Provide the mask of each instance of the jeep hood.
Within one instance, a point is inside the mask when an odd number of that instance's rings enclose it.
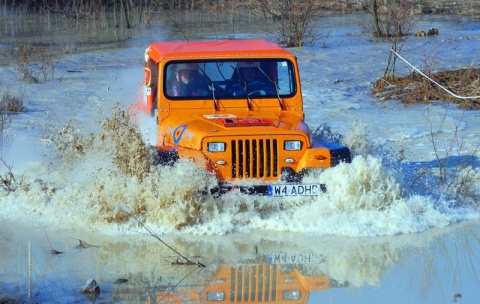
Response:
[[[192,149],[201,150],[202,142],[204,138],[209,137],[230,138],[235,137],[235,138],[247,136],[263,135],[267,134],[273,137],[277,135],[295,134],[299,135],[308,140],[303,134],[308,134],[308,128],[306,124],[295,115],[281,114],[267,114],[260,117],[254,116],[239,117],[229,114],[222,114],[200,115],[196,114],[189,117],[169,117],[162,122],[162,127],[161,131],[164,138],[164,144],[171,145],[178,145]]]

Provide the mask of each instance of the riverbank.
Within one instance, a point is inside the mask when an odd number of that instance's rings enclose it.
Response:
[[[480,16],[480,1],[474,0],[457,1],[447,0],[427,0],[425,1],[417,1],[416,8],[417,12],[421,14],[449,14],[471,16]],[[324,10],[327,10],[339,12],[357,12],[366,11],[365,6],[365,0],[348,0],[346,1],[325,1],[322,6]]]
[[[178,40],[180,36],[165,25],[146,38],[137,36],[125,41],[125,48],[64,55],[56,67],[54,78],[27,85],[15,78],[9,67],[0,67],[2,87],[24,98],[27,110],[16,116],[9,130],[13,136],[2,155],[29,187],[0,195],[0,302],[29,303],[145,303],[150,297],[153,304],[159,291],[209,290],[204,282],[224,283],[228,292],[231,281],[219,280],[215,273],[225,265],[246,277],[247,263],[257,268],[282,253],[285,264],[268,264],[277,274],[304,273],[304,278],[328,275],[329,289],[300,292],[306,303],[420,303],[431,304],[451,302],[452,295],[461,294],[465,304],[480,298],[478,284],[480,230],[476,205],[469,206],[464,196],[449,202],[436,195],[447,187],[437,182],[439,171],[429,138],[433,131],[439,147],[447,147],[451,137],[460,129],[461,148],[478,147],[478,113],[437,104],[430,106],[419,104],[406,107],[396,102],[379,103],[368,94],[373,81],[382,75],[390,47],[389,43],[360,32],[357,19],[365,14],[338,14],[319,19],[315,25],[324,39],[315,45],[292,49],[299,61],[306,119],[311,129],[344,136],[359,155],[353,166],[343,166],[323,177],[331,190],[318,198],[273,200],[232,193],[204,204],[197,222],[178,231],[174,225],[182,215],[184,202],[194,201],[190,189],[197,189],[193,167],[179,166],[162,168],[165,178],[152,177],[140,185],[131,177],[113,173],[110,150],[98,145],[82,158],[66,158],[54,145],[44,145],[46,139],[58,134],[68,149],[95,131],[118,101],[125,110],[142,92],[144,51],[149,39]],[[437,57],[443,70],[466,66],[478,55],[478,22],[468,18],[444,16],[428,16],[418,25],[419,29],[440,28],[439,36],[409,38],[401,54],[417,65],[422,62],[419,56],[438,45]],[[116,210],[128,210],[147,200],[152,207],[141,214],[148,228],[183,255],[206,266],[183,265],[166,247],[147,235],[137,222],[110,222],[108,215]],[[213,26],[196,29],[195,35],[188,33],[191,40],[223,37],[273,39],[259,29],[266,23],[251,24],[222,32]],[[383,208],[376,208],[396,189],[378,178],[380,172],[389,172],[402,187],[402,195]],[[102,287],[97,299],[85,298],[79,290],[92,277]],[[457,163],[465,152],[454,147],[453,152],[440,150],[443,166]],[[321,258],[306,263],[286,264],[302,254]],[[17,18],[18,24],[29,24],[28,19]],[[35,33],[16,38],[29,40]],[[399,64],[400,72],[409,73],[408,69]],[[74,163],[63,164],[67,159],[73,159]],[[63,253],[51,255],[52,249]]]

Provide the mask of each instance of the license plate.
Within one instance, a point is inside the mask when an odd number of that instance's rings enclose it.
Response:
[[[267,259],[267,264],[316,264],[323,263],[327,260],[325,258],[322,254],[310,253],[271,253],[273,254],[268,254]]]
[[[268,196],[310,196],[317,195],[324,190],[325,186],[321,184],[301,184],[297,185],[268,185]]]

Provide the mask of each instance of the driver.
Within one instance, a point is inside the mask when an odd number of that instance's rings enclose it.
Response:
[[[184,97],[191,96],[200,96],[202,97],[209,96],[210,93],[207,80],[203,75],[199,73],[199,67],[197,63],[182,63],[176,64],[175,71],[175,79],[171,83],[169,87],[168,94],[171,96],[180,96]]]
[[[275,91],[273,85],[261,71],[259,62],[238,62],[235,69],[234,77],[238,78],[238,81],[232,83],[230,87],[227,88],[227,91],[232,91],[234,96],[256,95],[260,95],[260,96],[273,94]]]

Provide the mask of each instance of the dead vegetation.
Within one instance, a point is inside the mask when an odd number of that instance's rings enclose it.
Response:
[[[418,73],[413,73],[404,77],[390,76],[384,77],[376,81],[373,87],[372,95],[383,100],[398,100],[405,104],[424,103],[429,103],[438,101],[457,104],[461,109],[480,110],[480,98],[472,99],[461,99],[454,96]],[[471,96],[480,96],[480,69],[471,67],[455,70],[438,72],[429,76],[436,82],[456,95],[468,97]]]
[[[132,218],[147,231],[146,235],[148,235],[158,240],[159,241],[169,249],[176,254],[176,259],[170,263],[173,265],[195,265],[199,267],[205,267],[205,265],[199,261],[195,262],[191,260],[168,244],[154,232],[147,227],[143,222],[138,219],[133,215],[131,215]]]
[[[416,3],[418,1],[410,0],[399,1],[393,0],[364,0],[364,4],[363,9],[367,11],[372,17],[372,23],[369,25],[365,25],[365,31],[372,33],[373,36],[386,38],[399,37],[403,36],[409,33],[409,32],[419,20],[418,7]]]
[[[23,100],[21,97],[13,95],[9,92],[5,92],[2,97],[0,101],[0,113],[19,113],[25,110]]]
[[[0,152],[2,152],[4,147],[8,142],[12,136],[8,131],[16,114],[24,111],[25,109],[23,101],[23,98],[13,95],[6,90],[0,100]]]
[[[6,5],[25,10],[33,10],[42,13],[62,13],[71,18],[93,18],[108,9],[115,10],[119,17],[130,14],[135,10],[146,12],[152,8],[161,9],[185,9],[189,10],[210,8],[219,9],[227,7],[239,7],[259,4],[257,0],[245,0],[241,1],[231,0],[198,0],[194,1],[190,0],[74,0],[68,1],[48,0],[36,1],[30,0],[26,1],[10,0],[4,0]],[[448,0],[416,0],[415,3],[425,14],[445,14],[460,13],[474,15],[476,10],[480,9],[480,3],[475,0],[466,0],[462,1]],[[382,0],[314,0],[326,10],[337,11],[344,11],[361,10],[374,1],[384,1]],[[288,0],[268,0],[269,2],[282,1],[290,1]]]
[[[2,189],[7,192],[13,192],[20,188],[24,186],[24,181],[25,177],[23,175],[20,177],[16,177],[13,172],[13,168],[10,164],[9,166],[4,159],[0,157],[0,161],[6,169],[6,173],[0,174],[0,189]]]
[[[39,82],[39,75],[41,74],[44,81],[50,80],[54,80],[54,71],[60,60],[61,54],[65,51],[52,40],[51,42],[43,42],[34,44],[30,42],[18,44],[14,46],[11,52],[12,54],[12,60],[16,73],[16,78],[26,83],[30,84]]]
[[[262,15],[275,20],[276,25],[279,38],[279,43],[288,47],[297,47],[309,44],[313,44],[316,35],[314,29],[311,25],[315,19],[321,12],[321,1],[309,0],[278,0],[274,1],[270,0],[259,0],[257,8],[254,3],[252,6],[252,12],[259,11]]]
[[[53,249],[45,227],[44,226],[45,235],[47,240],[50,247],[50,254],[55,255],[62,254],[63,252]]]
[[[73,238],[78,241],[78,245],[76,246],[75,247],[75,248],[80,249],[84,249],[94,247],[98,247],[100,246],[92,245],[80,239]]]

